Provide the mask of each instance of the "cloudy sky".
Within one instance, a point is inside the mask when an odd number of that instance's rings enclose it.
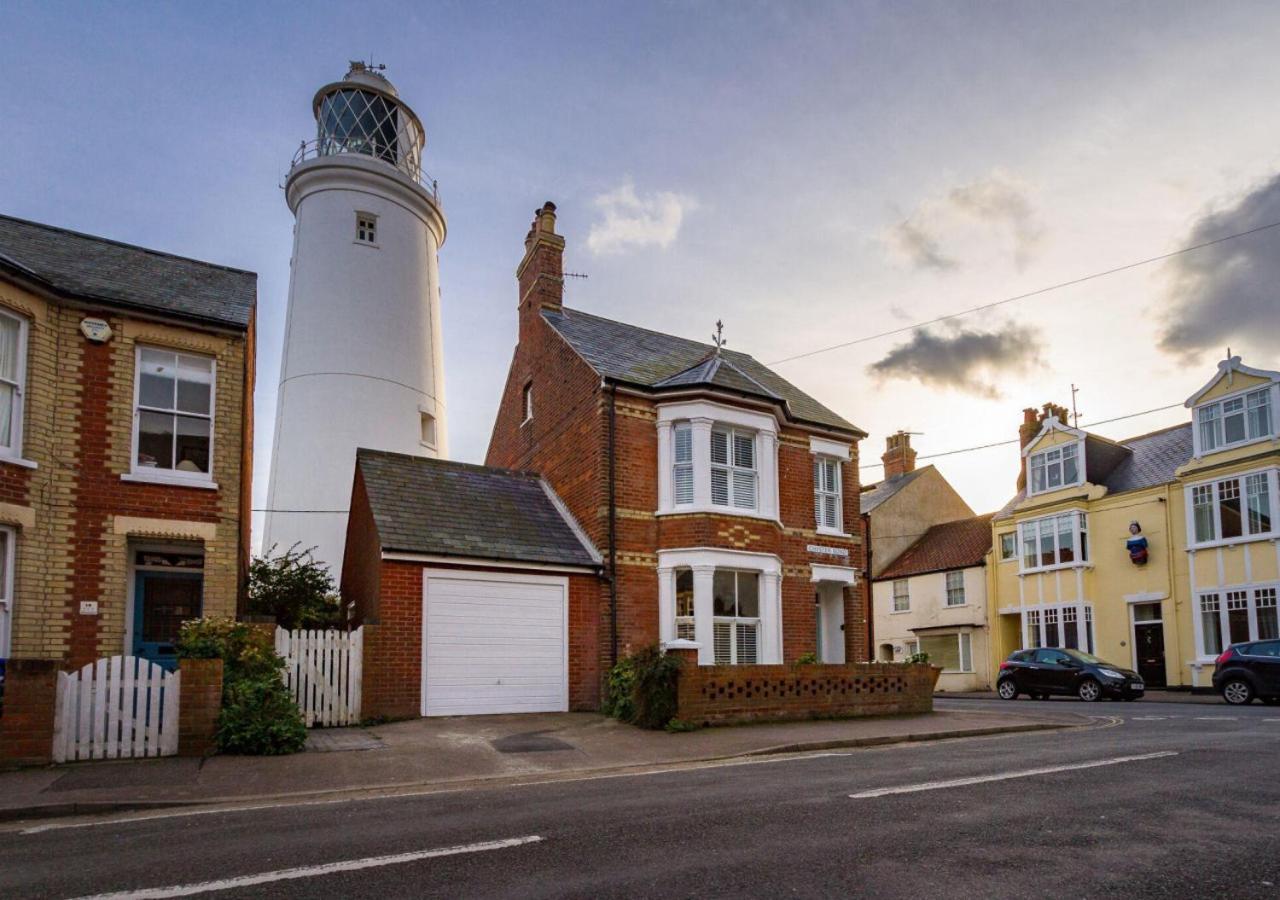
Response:
[[[5,3],[0,6],[0,32],[10,87],[0,97],[6,135],[0,173],[0,212],[258,271],[260,340],[255,507],[264,505],[291,240],[291,218],[279,188],[296,144],[313,132],[309,103],[317,86],[342,77],[349,59],[373,56],[423,118],[428,132],[427,167],[440,184],[450,228],[441,256],[446,375],[453,456],[481,461],[516,333],[514,270],[533,209],[548,198],[558,203],[569,269],[591,276],[568,284],[570,306],[703,340],[722,317],[730,346],[770,363],[840,343],[847,347],[778,364],[779,372],[869,432],[863,463],[876,463],[888,432],[910,429],[921,456],[1014,438],[1022,407],[1077,397],[1085,424],[1180,402],[1208,378],[1227,345],[1255,366],[1280,367],[1280,228],[921,328],[915,324],[1280,220],[1279,6],[1266,3],[401,3]],[[979,513],[1000,507],[1015,487],[1017,450],[1008,446],[938,458],[935,462]],[[1180,408],[1100,426],[1098,432],[1122,439],[1186,419]]]

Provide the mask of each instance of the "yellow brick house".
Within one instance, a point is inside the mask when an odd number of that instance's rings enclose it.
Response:
[[[1276,594],[1280,571],[1280,534],[1273,523],[1280,459],[1275,410],[1280,401],[1280,374],[1246,367],[1237,356],[1222,362],[1207,385],[1186,401],[1193,421],[1117,442],[1067,425],[1066,409],[1053,405],[1026,410],[1020,432],[1023,462],[1018,495],[993,518],[993,563],[988,574],[993,666],[1018,647],[1075,647],[1139,671],[1150,686],[1207,687],[1214,659],[1228,643],[1277,635]]]

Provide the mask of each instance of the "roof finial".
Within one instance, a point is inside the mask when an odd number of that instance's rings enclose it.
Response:
[[[723,337],[723,322],[717,319],[716,326],[716,331],[712,338],[716,348],[715,355],[719,356],[722,348],[728,343]]]

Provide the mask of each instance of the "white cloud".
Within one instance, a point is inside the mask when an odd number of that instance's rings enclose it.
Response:
[[[592,253],[599,255],[618,253],[647,246],[668,247],[677,237],[685,216],[699,207],[696,200],[690,196],[664,191],[650,193],[642,197],[629,180],[615,189],[596,196],[593,202],[604,218],[592,225],[587,237],[587,246]]]

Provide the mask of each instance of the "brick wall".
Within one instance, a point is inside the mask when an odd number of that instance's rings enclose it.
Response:
[[[223,334],[135,319],[108,311],[64,307],[0,280],[0,304],[28,320],[28,366],[24,416],[23,454],[36,468],[0,461],[0,523],[18,526],[11,656],[19,658],[59,659],[70,669],[124,648],[129,584],[129,542],[184,543],[202,547],[205,555],[205,614],[234,615],[238,608],[248,550],[246,497],[251,440],[245,398],[254,373],[248,350],[253,334]],[[214,356],[217,365],[213,451],[216,490],[121,481],[132,462],[136,347],[139,343]],[[107,344],[90,344],[79,331],[79,321],[90,315],[107,319],[114,334]],[[98,615],[80,615],[80,601],[97,601]]]
[[[695,651],[675,650],[683,660],[677,688],[679,720],[701,725],[823,718],[846,718],[879,715],[931,713],[933,689],[939,671],[929,666],[867,663],[837,665],[697,666]]]
[[[221,708],[223,688],[223,659],[182,659],[180,665],[178,754],[182,756],[206,756],[216,752],[217,719]]]
[[[381,570],[381,545],[361,471],[357,468],[355,473],[344,553],[340,590],[343,603],[351,606],[353,614],[350,620],[351,627],[358,627],[367,621],[377,621]]]
[[[0,768],[12,765],[41,765],[51,762],[55,712],[58,663],[54,660],[14,659],[7,662],[3,712],[0,716]]]

